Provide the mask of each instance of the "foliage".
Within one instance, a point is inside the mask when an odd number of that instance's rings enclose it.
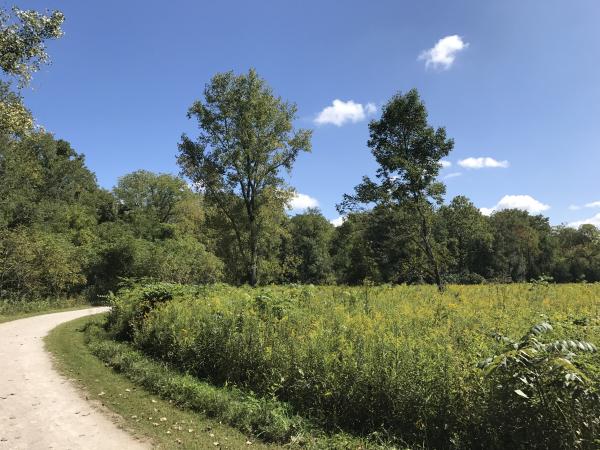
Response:
[[[49,62],[44,41],[58,38],[62,36],[61,26],[64,20],[63,13],[55,11],[48,15],[44,15],[31,10],[24,10],[14,7],[11,14],[0,8],[0,70],[8,77],[13,77],[17,79],[20,87],[27,85],[31,78],[33,72],[38,71],[42,64]],[[21,96],[17,93],[10,90],[10,83],[0,80],[0,135],[22,135],[33,128],[33,119],[28,109],[23,105]]]
[[[183,211],[177,207],[187,200],[193,199],[194,195],[182,179],[166,174],[156,174],[143,170],[139,170],[126,175],[120,178],[113,192],[118,203],[122,217],[130,224],[136,236],[151,240],[163,238],[173,233],[172,225],[179,221]]]
[[[294,216],[289,221],[287,238],[282,246],[281,264],[286,273],[283,277],[284,281],[308,284],[321,284],[333,281],[330,250],[331,240],[335,229],[328,220],[316,209],[309,208],[306,212]]]
[[[82,259],[77,248],[70,243],[64,236],[25,229],[17,229],[9,231],[0,231],[0,297],[5,298],[9,297],[42,298],[76,293],[86,281],[81,269]]]
[[[441,207],[436,222],[435,232],[439,241],[443,241],[447,250],[446,273],[455,274],[462,281],[482,279],[480,278],[492,276],[491,264],[494,258],[493,250],[494,234],[490,222],[469,199],[463,196],[457,196],[447,205]]]
[[[573,328],[556,326],[552,342],[573,339],[598,346],[598,285],[550,285],[543,300],[531,295],[529,285],[451,287],[442,295],[429,286],[366,286],[358,288],[318,287],[269,287],[254,289],[221,286],[196,288],[165,284],[158,286],[133,286],[114,298],[114,308],[107,326],[111,334],[130,339],[133,346],[150,356],[215,385],[233,385],[242,390],[289,403],[293,410],[333,430],[340,428],[362,436],[378,432],[399,445],[421,445],[432,448],[544,448],[550,438],[561,447],[595,448],[590,435],[560,434],[549,428],[558,418],[555,410],[536,409],[539,420],[531,420],[528,408],[513,408],[507,413],[505,395],[515,396],[514,388],[500,398],[495,379],[476,367],[484,355],[501,355],[505,343],[486,338],[489,331],[509,335],[528,329],[541,313],[554,323],[565,323],[571,317],[586,317],[573,337]],[[598,389],[599,354],[588,352],[570,363],[588,380],[590,392]],[[171,298],[147,309],[144,297],[167,290]],[[581,402],[580,417],[592,418],[598,403]],[[525,435],[519,431],[528,423],[539,428]]]
[[[33,128],[34,122],[31,113],[23,103],[21,95],[19,93],[11,91],[8,83],[0,81],[0,135],[21,135]]]
[[[0,296],[5,297],[27,298],[75,295],[86,290],[92,299],[116,288],[122,277],[152,277],[159,280],[189,283],[207,283],[221,280],[224,265],[207,247],[210,243],[203,228],[204,216],[200,198],[189,189],[181,179],[169,175],[138,172],[123,177],[115,190],[115,196],[99,188],[94,175],[85,165],[84,156],[78,153],[66,142],[43,132],[35,132],[18,139],[7,138],[0,141]]]
[[[495,268],[496,273],[504,275],[515,281],[523,281],[541,276],[550,272],[555,249],[548,218],[540,216],[530,216],[526,211],[512,210],[506,210],[495,213],[490,219],[490,223],[494,230],[494,238],[493,249]],[[518,239],[513,238],[518,235]]]
[[[586,281],[600,281],[600,230],[592,225],[582,225],[579,229],[575,229],[562,226],[556,227],[553,233],[556,243],[557,250],[551,263],[553,267],[552,272],[553,278],[559,282]]]
[[[496,446],[512,446],[515,442],[534,441],[539,447],[589,448],[599,441],[594,441],[600,433],[600,397],[597,380],[592,382],[585,370],[585,353],[597,353],[597,347],[592,343],[567,336],[562,339],[543,341],[544,335],[553,333],[554,329],[547,321],[534,326],[520,340],[515,341],[499,333],[494,334],[494,339],[507,344],[503,353],[480,362],[479,366],[486,369],[492,385],[492,399],[502,405],[501,414],[493,418],[496,429],[510,434],[498,433]],[[589,319],[572,321],[575,326],[587,325]],[[576,332],[573,326],[567,325],[566,330]]]
[[[183,134],[178,161],[183,173],[193,181],[204,193],[206,199],[215,205],[226,218],[235,235],[241,255],[245,261],[248,277],[247,281],[252,285],[257,284],[260,238],[264,231],[265,209],[282,209],[289,198],[290,192],[280,175],[281,170],[290,171],[300,151],[309,151],[311,132],[304,130],[293,131],[292,123],[296,116],[296,106],[274,96],[271,90],[253,69],[246,75],[235,76],[232,71],[215,75],[204,91],[205,102],[196,101],[188,112],[188,117],[197,117],[201,131],[196,143]]]
[[[4,73],[20,78],[21,83],[27,83],[30,79],[31,73],[39,70],[41,64],[48,62],[48,57],[45,47],[45,40],[58,38],[62,36],[61,26],[64,20],[64,15],[59,11],[55,11],[48,15],[44,15],[32,10],[22,10],[15,7],[13,13],[16,20],[11,21],[11,16],[4,10],[0,11],[0,67]]]
[[[398,93],[384,106],[381,119],[372,121],[369,125],[370,137],[368,144],[379,166],[376,174],[379,184],[365,176],[363,182],[355,188],[356,192],[355,196],[345,195],[339,210],[343,212],[358,204],[408,205],[418,218],[418,232],[413,239],[420,245],[427,258],[431,272],[439,289],[444,289],[435,242],[432,242],[431,225],[432,209],[442,202],[445,186],[437,180],[442,158],[448,155],[454,145],[453,140],[447,138],[445,128],[433,129],[427,122],[427,113],[417,91],[414,89],[405,94]]]

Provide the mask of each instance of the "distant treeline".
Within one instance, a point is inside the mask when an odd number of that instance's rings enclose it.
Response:
[[[345,195],[337,209],[347,218],[337,229],[315,208],[289,218],[286,207],[295,193],[281,175],[291,171],[298,154],[311,151],[311,130],[295,129],[296,105],[279,98],[252,68],[247,74],[217,73],[204,88],[203,99],[193,102],[187,116],[198,121],[199,134],[195,140],[182,135],[177,162],[185,178],[139,171],[123,176],[111,192],[99,187],[94,174],[84,165],[84,157],[68,144],[37,127],[19,92],[47,59],[45,41],[62,37],[63,14],[58,11],[45,14],[13,8],[12,14],[0,7],[0,272],[0,299],[87,295],[92,298],[116,290],[122,278],[149,278],[170,282],[200,284],[221,281],[233,284],[306,283],[318,284],[407,283],[436,283],[441,291],[446,283],[517,282],[552,277],[556,282],[600,281],[600,231],[589,224],[576,229],[550,226],[548,219],[517,210],[499,211],[486,218],[465,196],[444,204],[445,186],[438,179],[441,162],[455,146],[443,127],[435,129],[427,123],[427,112],[416,90],[395,94],[383,108],[379,119],[370,122],[368,146],[378,164],[375,181],[365,177],[352,195]]]
[[[218,281],[239,284],[247,281],[247,271],[233,232],[218,209],[205,203],[202,194],[193,192],[183,179],[170,175],[139,171],[123,176],[111,192],[100,188],[93,173],[85,166],[83,156],[72,149],[68,143],[43,132],[35,132],[21,138],[3,137],[0,143],[0,297],[40,297],[88,294],[93,296],[115,290],[123,277],[149,278],[182,283],[209,283]],[[369,211],[351,213],[340,227],[335,227],[315,208],[290,218],[284,208],[272,209],[259,245],[258,281],[262,283],[413,283],[432,282],[427,260],[418,242],[418,223],[414,216],[397,206],[379,206]],[[486,281],[519,282],[550,275],[556,282],[600,281],[600,232],[594,226],[584,225],[578,229],[550,225],[547,218],[516,210],[500,211],[486,217],[465,197],[460,196],[435,211],[432,232],[444,280],[453,283],[478,283]]]

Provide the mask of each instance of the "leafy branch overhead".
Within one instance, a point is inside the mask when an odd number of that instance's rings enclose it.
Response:
[[[7,79],[17,78],[19,87],[25,87],[31,79],[33,73],[39,70],[41,65],[49,62],[49,57],[46,51],[45,41],[61,37],[63,33],[61,27],[65,17],[60,11],[55,11],[48,15],[41,14],[32,10],[24,10],[14,7],[12,17],[7,11],[0,9],[0,69]],[[10,90],[10,81],[0,80],[0,133],[11,135],[20,135],[32,129],[34,122],[30,112],[23,104],[21,96]]]
[[[21,86],[28,84],[34,71],[38,71],[42,64],[49,63],[49,57],[46,51],[45,40],[60,38],[63,34],[61,27],[64,21],[64,15],[59,11],[55,11],[48,15],[41,14],[32,10],[23,10],[13,7],[14,20],[6,11],[0,11],[0,67],[4,73],[17,78]]]

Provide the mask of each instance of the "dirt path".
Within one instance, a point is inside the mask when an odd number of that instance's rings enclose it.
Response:
[[[43,315],[0,324],[0,449],[131,449],[146,448],[144,444],[137,441],[110,421],[103,413],[93,408],[70,383],[53,370],[50,357],[44,350],[43,337],[57,325],[83,316],[103,312],[106,308],[92,308],[88,309]]]

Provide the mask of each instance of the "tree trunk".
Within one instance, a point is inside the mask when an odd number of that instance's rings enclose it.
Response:
[[[256,227],[255,219],[252,215],[250,218],[250,255],[248,281],[251,286],[256,286],[257,282],[258,251],[258,237]]]
[[[433,251],[433,249],[429,240],[430,232],[425,215],[417,203],[417,209],[419,213],[421,220],[421,236],[424,249],[432,269],[435,281],[439,292],[443,292],[445,290],[445,286],[442,280],[441,276],[438,262]]]
[[[437,260],[434,255],[429,241],[428,234],[423,234],[424,245],[426,249],[426,253],[433,270],[435,281],[438,288],[439,292],[443,292],[445,290],[445,286],[442,280]]]

